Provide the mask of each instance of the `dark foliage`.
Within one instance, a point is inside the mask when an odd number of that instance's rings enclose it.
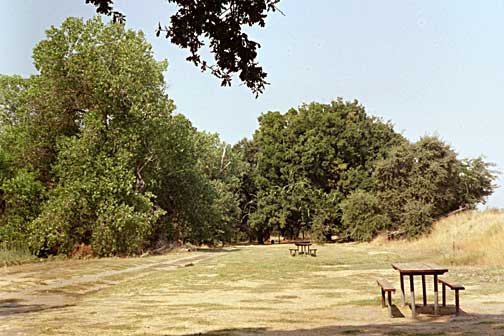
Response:
[[[253,236],[260,242],[268,238],[271,233],[294,239],[306,233],[316,240],[329,240],[333,234],[351,240],[370,240],[383,230],[400,230],[410,237],[429,231],[433,220],[462,207],[474,207],[493,192],[495,175],[490,169],[492,165],[479,158],[470,160],[459,160],[455,152],[446,144],[436,137],[424,137],[415,143],[411,143],[393,130],[392,125],[368,115],[358,102],[346,102],[340,99],[329,104],[311,103],[285,113],[269,112],[259,118],[260,125],[251,142],[241,142],[242,149],[253,148],[253,153],[248,153],[249,171],[242,179],[242,198],[247,207],[242,209]]]
[[[180,9],[171,17],[169,26],[163,26],[159,23],[155,33],[158,37],[162,33],[173,43],[191,52],[187,59],[203,71],[209,70],[213,75],[221,80],[221,86],[231,86],[232,74],[238,74],[241,81],[247,85],[256,96],[263,92],[267,84],[266,79],[267,74],[257,62],[257,49],[261,47],[257,42],[250,40],[246,33],[242,31],[242,26],[257,26],[264,27],[267,12],[277,10],[275,6],[280,0],[211,0],[203,1],[181,0],[168,0],[168,2],[177,4]],[[97,13],[113,16],[114,22],[124,22],[125,16],[121,13],[113,10],[113,0],[86,0],[86,3],[90,3],[97,7]],[[215,64],[210,64],[200,56],[200,50],[205,44],[205,38],[209,41],[209,47],[215,58]]]

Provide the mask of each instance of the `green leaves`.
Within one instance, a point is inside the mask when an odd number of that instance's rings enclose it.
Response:
[[[402,230],[410,236],[421,234],[430,228],[433,220],[462,207],[475,207],[477,203],[482,202],[492,191],[494,187],[492,182],[496,176],[488,169],[492,165],[484,162],[479,158],[474,160],[458,160],[455,152],[446,144],[436,137],[425,136],[413,144],[407,143],[394,147],[387,158],[377,162],[375,171],[373,176],[376,180],[376,191],[385,212],[394,223],[393,228]]]
[[[95,253],[99,255],[138,253],[142,248],[148,245],[157,222],[167,211],[155,204],[155,198],[149,191],[160,185],[157,175],[165,176],[173,173],[171,169],[178,169],[176,159],[185,148],[184,139],[189,144],[193,130],[188,122],[171,116],[174,105],[165,95],[163,74],[167,63],[153,60],[151,48],[140,33],[125,30],[122,24],[104,24],[97,17],[86,22],[80,19],[69,18],[58,28],[53,27],[47,31],[47,38],[39,43],[34,50],[34,63],[41,73],[26,81],[16,78],[0,80],[0,97],[4,97],[4,125],[0,138],[2,147],[10,156],[3,174],[8,177],[12,171],[26,177],[26,186],[35,185],[39,189],[25,194],[13,187],[15,180],[6,180],[4,186],[7,210],[1,215],[6,227],[17,228],[21,224],[11,224],[22,212],[24,230],[32,250],[39,255],[70,253],[75,243],[91,244]],[[27,194],[23,204],[11,197],[11,190],[15,190],[17,197]],[[24,166],[30,167],[25,171],[19,169]]]
[[[331,235],[343,232],[339,205],[342,199],[356,189],[369,190],[373,188],[374,182],[371,175],[374,161],[383,156],[392,145],[405,141],[402,137],[394,132],[391,125],[366,115],[364,108],[357,102],[345,102],[341,99],[328,104],[311,103],[303,105],[298,109],[291,109],[284,115],[277,112],[269,112],[259,117],[260,127],[254,135],[254,144],[257,148],[255,180],[260,191],[257,197],[257,210],[251,217],[251,225],[257,227],[261,225],[275,231],[279,231],[286,235],[295,237],[301,232],[310,232],[321,239],[330,239]]]
[[[341,203],[342,213],[342,221],[344,228],[344,234],[348,237],[355,240],[368,241],[372,239],[380,231],[389,227],[391,223],[389,217],[383,212],[380,201],[374,193],[368,192],[361,190],[357,190],[349,194],[351,195]]]
[[[0,219],[0,237],[4,238],[1,240],[13,241],[22,240],[26,238],[29,231],[28,226],[30,222],[37,217],[40,211],[39,207],[44,198],[44,189],[42,184],[36,180],[36,174],[25,169],[19,169],[12,178],[6,178],[2,181],[1,188],[2,211]]]
[[[254,177],[255,196],[247,203],[253,205],[249,215],[251,228],[258,234],[280,233],[288,237],[297,237],[300,232],[310,232],[315,239],[328,239],[335,233],[351,239],[366,240],[372,239],[379,231],[389,229],[402,229],[407,235],[414,236],[429,229],[433,219],[464,206],[473,207],[492,192],[494,175],[488,168],[492,166],[480,159],[460,161],[450,147],[435,137],[425,137],[412,144],[394,131],[392,125],[367,115],[363,107],[357,102],[347,102],[339,99],[328,104],[311,103],[305,104],[282,115],[278,112],[269,112],[259,117],[260,127],[255,133],[252,146],[255,150],[250,175]]]

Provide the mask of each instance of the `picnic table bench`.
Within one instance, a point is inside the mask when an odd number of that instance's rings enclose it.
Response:
[[[458,315],[460,310],[459,305],[459,291],[461,290],[465,290],[464,286],[458,283],[453,282],[446,279],[443,279],[439,278],[438,280],[442,285],[442,305],[446,307],[446,287],[448,287],[453,290],[455,291],[455,315]]]
[[[391,317],[393,317],[392,313],[392,309],[391,294],[397,290],[392,286],[388,280],[382,279],[377,279],[377,283],[381,288],[381,298],[382,308],[385,307],[385,293],[387,293],[387,305],[390,318]]]

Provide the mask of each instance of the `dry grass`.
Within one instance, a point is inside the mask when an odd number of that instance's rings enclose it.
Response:
[[[288,245],[241,247],[227,251],[210,253],[200,252],[139,259],[106,259],[77,262],[71,260],[7,268],[3,275],[13,281],[0,287],[0,294],[17,295],[17,299],[0,301],[0,334],[13,335],[200,335],[261,335],[274,336],[369,334],[376,335],[464,335],[473,330],[475,335],[492,333],[504,326],[503,316],[495,313],[504,309],[500,299],[504,296],[504,287],[493,279],[481,287],[489,273],[485,268],[450,268],[450,273],[455,270],[469,290],[462,297],[462,307],[469,316],[458,318],[452,323],[450,314],[441,317],[421,316],[420,323],[411,321],[408,307],[397,306],[398,318],[389,319],[379,303],[379,291],[374,278],[384,277],[397,284],[397,274],[390,268],[390,263],[421,260],[432,261],[435,256],[425,251],[421,257],[414,250],[370,244],[327,244],[319,247],[319,254],[316,258],[307,256],[289,257]],[[176,258],[185,260],[177,267],[163,267],[173,262]],[[211,256],[211,258],[187,261],[188,256]],[[111,282],[107,270],[112,269],[119,272]],[[494,272],[493,277],[504,277],[504,271]],[[33,288],[29,292],[30,297],[23,296],[27,288]],[[46,281],[48,285],[39,285],[38,281]],[[26,288],[20,291],[10,291],[21,287]],[[400,296],[396,295],[393,301],[398,302]],[[20,286],[17,282],[25,282],[25,286]]]
[[[288,252],[289,245],[245,246],[215,252],[203,251],[133,259],[106,259],[78,261],[68,260],[10,267],[0,270],[0,335],[159,335],[251,335],[282,336],[349,335],[504,335],[504,269],[494,266],[498,261],[493,250],[486,254],[489,241],[501,237],[502,213],[485,212],[461,214],[437,223],[432,233],[414,242],[329,244],[318,246],[318,257],[301,256],[291,257]],[[393,295],[395,318],[388,319],[386,309],[381,308],[376,278],[386,278],[398,286],[398,275],[389,265],[393,262],[425,261],[445,264],[443,260],[458,264],[449,266],[449,274],[462,282],[468,289],[461,294],[462,316],[455,318],[449,313],[439,317],[423,313],[418,321],[410,320],[410,308],[401,306],[399,293]],[[427,287],[431,304],[433,285],[430,280]],[[453,293],[448,293],[449,304],[453,302]],[[422,288],[417,278],[416,288]],[[457,246],[453,252],[453,240]],[[474,266],[462,266],[468,262]]]
[[[468,211],[464,213],[460,213],[441,220],[435,223],[431,232],[416,240],[412,241],[401,241],[387,242],[382,238],[374,242],[378,245],[401,249],[409,249],[419,251],[433,251],[437,254],[439,262],[451,265],[486,266],[504,266],[504,260],[503,256],[504,246],[504,212],[497,210],[488,210],[483,212],[477,211]]]

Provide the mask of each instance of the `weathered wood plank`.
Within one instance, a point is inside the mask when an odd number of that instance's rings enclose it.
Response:
[[[377,279],[377,284],[381,287],[383,291],[388,292],[388,291],[393,292],[395,292],[396,289],[394,287],[388,280],[384,279]]]
[[[464,290],[465,288],[462,284],[458,283],[455,282],[450,280],[439,278],[438,279],[439,283],[442,283],[449,287],[453,290],[455,289]]]
[[[449,271],[448,269],[435,264],[427,263],[392,263],[392,267],[402,273],[413,274],[417,274],[419,275],[424,274],[428,275],[429,274],[442,274]]]

